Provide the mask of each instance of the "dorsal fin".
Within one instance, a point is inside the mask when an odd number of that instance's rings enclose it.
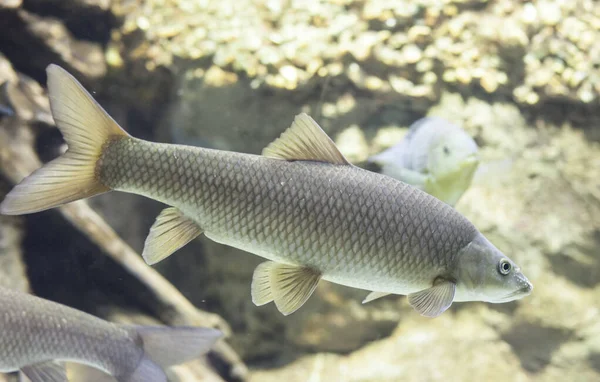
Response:
[[[290,160],[321,161],[341,165],[348,165],[350,164],[339,150],[333,141],[311,117],[304,113],[302,113],[296,116],[292,124],[281,136],[271,143],[263,150],[262,155],[272,158]]]

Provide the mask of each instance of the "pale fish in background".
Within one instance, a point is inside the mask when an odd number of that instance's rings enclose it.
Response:
[[[257,306],[273,302],[281,313],[288,315],[302,306],[322,280],[371,291],[364,302],[389,294],[408,295],[409,304],[424,316],[435,317],[449,308],[453,301],[505,302],[521,298],[531,293],[532,286],[516,264],[493,245],[463,216],[448,205],[420,190],[398,180],[351,165],[317,123],[306,114],[298,115],[289,129],[263,150],[263,156],[178,145],[155,143],[131,137],[102,109],[76,79],[55,64],[47,68],[50,99],[53,116],[69,147],[66,153],[34,172],[11,191],[0,206],[0,212],[13,215],[42,211],[72,201],[115,190],[143,195],[170,205],[158,217],[151,229],[142,255],[149,264],[157,263],[201,234],[215,241],[247,251],[267,259],[255,269],[251,289],[252,300]]]
[[[381,166],[381,173],[395,178],[412,185],[449,204],[453,207],[471,184],[475,172],[479,164],[477,144],[463,129],[441,118],[435,117],[425,117],[412,124],[403,140],[385,151],[371,157],[368,161]]]
[[[11,372],[19,370],[32,382],[61,382],[68,381],[64,365],[65,361],[80,363],[103,371],[111,375],[119,382],[166,382],[167,378],[163,368],[188,361],[206,353],[222,334],[215,329],[191,327],[139,326],[121,326],[69,307],[31,295],[0,287],[0,372]]]

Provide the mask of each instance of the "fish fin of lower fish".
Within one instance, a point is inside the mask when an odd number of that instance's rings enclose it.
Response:
[[[383,292],[378,292],[372,291],[374,292],[369,293],[366,297],[362,302],[362,304],[364,304],[388,295],[391,293]]]
[[[252,290],[253,296],[253,302],[265,303],[274,301],[278,310],[286,316],[294,312],[302,306],[312,294],[316,288],[321,278],[321,273],[311,268],[307,267],[283,264],[269,261],[259,265],[254,273]],[[264,285],[268,282],[269,286]]]
[[[150,381],[155,382],[168,382],[168,380],[164,370],[157,364],[150,359],[146,357],[142,357],[136,368],[133,373],[122,376],[114,376],[118,382],[146,382]]]
[[[35,171],[10,191],[0,206],[0,213],[10,215],[26,214],[45,210],[67,203],[106,192],[110,190],[96,178],[96,164],[102,153],[103,147],[110,139],[129,136],[96,102],[76,79],[57,65],[51,64],[47,68],[49,96],[52,113],[57,126],[63,135],[68,145],[66,153]]]
[[[53,361],[38,363],[21,368],[21,372],[32,382],[68,382],[65,366],[61,363]]]
[[[197,327],[187,327],[183,326],[179,327],[153,326],[124,326],[127,330],[132,330],[140,336],[142,340],[145,356],[153,362],[162,367],[167,367],[185,362],[198,357],[208,352],[215,342],[222,336],[222,332],[216,329]]]
[[[310,116],[304,113],[302,113],[296,116],[291,126],[281,134],[281,136],[271,143],[262,151],[262,155],[267,157],[288,160],[294,160],[319,161],[342,165],[351,165],[339,150],[334,142]]]
[[[438,316],[450,307],[453,301],[455,295],[456,283],[448,280],[441,280],[432,287],[418,292],[409,294],[408,297],[409,304],[419,313],[424,316],[433,318]]]
[[[152,226],[149,234],[146,238],[142,256],[147,263],[151,265],[159,262],[167,257],[200,235],[203,231],[194,221],[186,216],[178,209],[174,207],[170,207],[165,209],[161,212]]]

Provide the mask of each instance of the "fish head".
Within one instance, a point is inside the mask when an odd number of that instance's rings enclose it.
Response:
[[[480,232],[477,237],[460,252],[457,263],[457,285],[463,301],[483,301],[493,303],[504,303],[522,298],[530,294],[533,289],[533,285],[521,271],[520,267],[488,241]]]
[[[429,174],[424,189],[428,193],[450,205],[454,206],[470,186],[476,170],[480,162],[479,159],[477,146],[473,139],[462,130],[457,127],[453,129],[448,129],[442,134],[438,134],[432,144],[428,159],[428,168]]]
[[[479,163],[478,147],[473,138],[460,128],[453,126],[437,134],[433,140],[429,148],[427,163],[428,172],[435,178],[440,179],[452,177],[454,178],[463,172],[467,174],[466,178],[469,183]]]

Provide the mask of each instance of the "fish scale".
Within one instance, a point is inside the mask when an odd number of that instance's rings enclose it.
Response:
[[[367,289],[385,284],[397,293],[408,293],[430,283],[440,269],[446,270],[453,265],[452,255],[468,244],[477,233],[472,224],[443,203],[398,181],[354,167],[345,167],[310,161],[289,162],[252,155],[183,146],[160,144],[123,137],[107,145],[98,165],[99,180],[112,189],[141,194],[178,208],[197,223],[207,235],[217,241],[260,254],[271,260],[312,267],[320,271],[326,279]],[[378,274],[378,280],[354,278],[361,273]],[[431,227],[437,227],[438,235],[434,234]],[[140,163],[136,158],[145,158]]]

